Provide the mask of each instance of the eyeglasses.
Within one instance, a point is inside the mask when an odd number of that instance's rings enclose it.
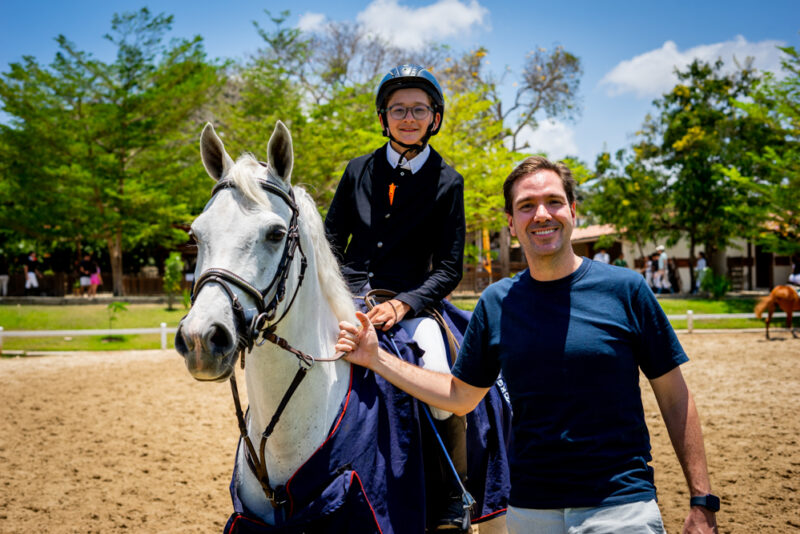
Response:
[[[417,120],[423,120],[429,117],[433,110],[430,106],[419,105],[411,107],[407,107],[400,104],[396,104],[388,108],[389,115],[395,120],[401,120],[405,119],[409,111],[410,111],[413,118]]]

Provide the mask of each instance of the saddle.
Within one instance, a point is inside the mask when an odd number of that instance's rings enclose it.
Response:
[[[440,327],[448,342],[451,358],[451,365],[455,362],[460,346],[455,336],[447,324],[440,312],[431,306],[422,310],[419,315],[424,314],[434,319]],[[382,289],[372,289],[363,297],[368,310],[395,297],[397,293],[390,290]]]

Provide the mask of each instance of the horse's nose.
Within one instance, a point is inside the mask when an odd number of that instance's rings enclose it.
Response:
[[[203,342],[208,353],[219,356],[229,355],[234,349],[234,343],[233,338],[226,328],[221,323],[213,323],[208,329],[203,337]]]
[[[175,348],[179,354],[183,355],[184,357],[192,351],[194,350],[194,343],[191,337],[184,334],[183,323],[181,322],[178,327],[175,337]]]

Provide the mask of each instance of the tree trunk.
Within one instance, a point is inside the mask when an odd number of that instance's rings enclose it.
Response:
[[[695,240],[693,236],[690,236],[689,264],[690,278],[690,293],[694,291],[696,286],[695,277],[695,267],[696,263],[695,254]]]
[[[510,245],[511,239],[510,232],[508,227],[503,227],[499,233],[499,252],[500,272],[501,278],[507,278],[510,274]]]
[[[117,230],[107,241],[111,266],[113,283],[113,296],[123,296],[124,293],[123,289],[122,238],[121,231]]]

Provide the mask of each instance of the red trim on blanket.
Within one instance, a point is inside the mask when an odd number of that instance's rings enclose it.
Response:
[[[357,479],[360,486],[363,494],[372,513],[378,532],[382,534],[382,530],[379,524],[373,507],[367,494],[359,475],[356,471],[353,471],[351,475],[351,480],[350,482],[352,487],[352,480],[354,476]]]
[[[290,489],[290,485],[295,477],[309,460],[332,438],[336,432],[348,408],[353,386],[353,367],[351,364],[350,369],[350,374],[348,390],[340,415],[333,428],[325,440],[295,472],[288,480],[285,487],[289,501],[289,507],[288,516],[291,517],[294,512],[294,504]]]
[[[237,514],[232,523],[231,524],[231,528],[226,532],[228,533],[233,532],[237,522],[241,519],[247,522],[256,524],[265,527],[270,527],[267,524],[260,521],[254,519],[248,518],[241,514]]]
[[[504,514],[507,512],[507,508],[504,508],[480,517],[473,520],[472,521],[473,524],[481,522],[489,519],[499,514]]]

